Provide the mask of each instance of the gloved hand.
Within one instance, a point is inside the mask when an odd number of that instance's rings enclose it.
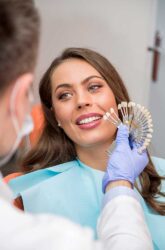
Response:
[[[103,192],[105,192],[107,184],[113,181],[120,180],[126,180],[133,184],[135,184],[134,183],[136,179],[144,169],[148,163],[149,161],[146,150],[142,154],[138,154],[136,145],[133,145],[133,149],[131,149],[129,143],[129,138],[128,140],[129,134],[128,127],[122,124],[121,124],[118,129],[116,140],[116,147],[113,152],[111,156],[108,160],[107,167],[107,169],[104,176],[102,184]]]

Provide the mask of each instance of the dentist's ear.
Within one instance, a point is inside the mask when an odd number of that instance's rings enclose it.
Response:
[[[13,111],[17,117],[20,127],[21,127],[25,117],[25,115],[31,111],[31,104],[29,98],[29,93],[34,77],[32,73],[26,73],[22,75],[21,75],[15,82],[14,86],[11,92],[9,107],[11,113]]]

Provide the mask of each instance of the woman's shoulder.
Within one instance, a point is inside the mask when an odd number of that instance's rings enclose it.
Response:
[[[157,157],[153,157],[155,156],[151,157],[152,158],[152,162],[153,162],[156,169],[159,175],[160,175],[165,177],[165,159]]]
[[[77,166],[78,164],[76,160],[75,160],[68,162],[64,163],[54,166],[51,167],[38,170],[32,172],[24,175],[22,175],[10,180],[8,184],[13,191],[15,195],[15,197],[18,196],[19,193],[28,189],[39,184],[44,181],[48,180],[48,179],[58,175],[64,173],[69,170]]]
[[[152,157],[152,160],[156,169],[158,173],[161,177],[165,177],[165,159],[156,157]],[[161,192],[165,193],[165,180],[162,180],[161,183]],[[165,202],[165,197],[162,196],[158,196],[158,200],[162,202]]]

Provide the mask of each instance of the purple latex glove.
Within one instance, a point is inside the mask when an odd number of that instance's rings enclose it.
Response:
[[[144,169],[148,163],[149,161],[148,156],[146,151],[145,151],[141,154],[137,153],[137,148],[134,144],[132,150],[130,147],[128,138],[129,134],[128,127],[122,124],[121,124],[118,129],[116,140],[116,147],[108,160],[107,169],[104,176],[102,184],[103,192],[105,192],[106,187],[108,183],[113,181],[120,180],[126,180],[133,184],[135,184],[134,183],[136,179]]]

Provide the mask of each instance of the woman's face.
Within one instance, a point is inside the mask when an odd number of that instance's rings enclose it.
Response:
[[[114,137],[116,129],[114,125],[104,120],[103,117],[104,113],[112,106],[117,112],[117,107],[114,95],[110,88],[106,82],[102,77],[98,71],[85,61],[78,59],[68,59],[57,67],[54,71],[51,79],[52,89],[52,100],[56,118],[59,123],[60,123],[61,127],[72,141],[74,142],[76,147],[89,147],[111,143]]]

